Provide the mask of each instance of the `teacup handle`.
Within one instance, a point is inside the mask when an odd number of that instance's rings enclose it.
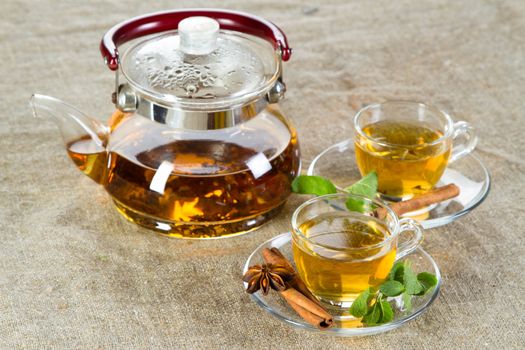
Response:
[[[467,122],[463,121],[459,121],[453,124],[453,133],[452,137],[455,142],[458,137],[463,136],[464,140],[456,145],[454,141],[452,149],[452,153],[449,162],[451,163],[463,157],[473,151],[476,146],[478,141],[478,137],[474,134],[474,128]]]
[[[396,260],[397,260],[409,254],[415,250],[421,243],[423,239],[423,229],[421,225],[416,221],[410,218],[404,218],[399,221],[400,226],[399,230],[399,234],[406,231],[412,231],[413,235],[410,239],[404,242],[398,244],[396,256]]]

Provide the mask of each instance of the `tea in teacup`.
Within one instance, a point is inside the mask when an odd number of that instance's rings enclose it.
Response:
[[[472,127],[467,123],[462,121],[454,123],[446,113],[434,107],[421,103],[406,101],[392,101],[383,103],[366,106],[357,113],[354,120],[356,162],[363,176],[374,170],[378,176],[378,190],[388,199],[406,199],[428,191],[436,185],[445,171],[447,164],[459,159],[472,151],[477,143]],[[460,136],[464,138],[463,142],[455,141]]]
[[[314,245],[304,244],[293,244],[294,259],[299,274],[313,294],[324,300],[332,302],[342,302],[355,299],[359,293],[370,287],[377,287],[384,281],[393,265],[396,254],[396,247],[376,247],[390,236],[387,227],[377,219],[364,217],[358,214],[352,215],[334,215],[327,213],[313,218],[300,225],[300,229],[312,242],[322,246],[330,246],[331,250],[319,249]]]
[[[362,174],[367,174],[372,171],[376,171],[379,180],[378,190],[385,195],[395,197],[404,197],[425,192],[433,188],[441,177],[447,165],[450,153],[451,143],[446,141],[434,143],[443,136],[442,132],[427,126],[409,122],[384,120],[366,125],[362,130],[369,138],[357,137],[355,144],[355,151],[357,163]]]
[[[370,287],[378,287],[387,277],[395,260],[413,251],[419,244],[422,238],[422,228],[412,219],[399,219],[393,211],[382,201],[345,193],[339,193],[316,197],[302,204],[292,215],[292,243],[294,260],[298,273],[310,291],[321,300],[336,306],[344,306],[354,301],[358,294]],[[398,245],[398,234],[404,231],[413,231],[411,238]],[[345,204],[349,201],[363,203],[354,211],[347,208]],[[374,216],[378,209],[385,211],[385,216],[380,219]]]

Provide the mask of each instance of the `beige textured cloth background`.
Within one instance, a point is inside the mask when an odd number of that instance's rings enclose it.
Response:
[[[391,349],[524,348],[524,265],[525,81],[525,1],[321,1],[317,2],[285,1],[25,1],[3,0],[0,4],[0,117],[0,349],[149,349],[153,348],[200,349],[228,348]],[[481,139],[476,154],[487,164],[494,178],[490,197],[471,214],[447,226],[427,231],[424,246],[442,268],[444,283],[440,297],[427,313],[397,330],[381,335],[355,339],[330,337],[292,329],[258,308],[243,291],[240,276],[244,260],[257,245],[278,233],[289,230],[289,217],[302,198],[292,198],[279,218],[253,234],[227,240],[193,241],[167,239],[125,221],[116,211],[103,190],[78,171],[67,158],[57,129],[51,121],[33,119],[27,106],[30,93],[40,92],[61,98],[104,120],[113,112],[110,97],[115,77],[103,64],[98,51],[99,39],[109,27],[129,17],[159,10],[194,6],[238,9],[264,16],[284,28],[295,51],[292,60],[285,65],[285,78],[289,88],[283,108],[297,126],[306,162],[327,146],[350,136],[351,117],[362,104],[389,98],[414,98],[426,100],[475,125]]]

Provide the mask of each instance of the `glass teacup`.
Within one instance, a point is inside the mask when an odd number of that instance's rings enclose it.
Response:
[[[404,101],[391,101],[366,106],[357,113],[354,119],[355,147],[356,161],[361,174],[365,175],[372,171],[376,171],[379,182],[378,191],[383,194],[384,198],[397,200],[406,199],[425,192],[431,189],[437,184],[448,164],[457,160],[469,153],[476,147],[477,139],[472,128],[467,122],[461,121],[454,123],[449,115],[435,107],[423,103]],[[459,136],[463,136],[463,142],[454,142]]]
[[[421,226],[411,218],[401,219],[382,201],[349,194],[331,194],[314,198],[304,203],[296,209],[292,217],[292,240],[294,261],[300,276],[312,293],[322,301],[338,306],[350,305],[359,293],[370,287],[378,287],[387,277],[395,261],[413,251],[421,242],[423,235]],[[362,212],[347,209],[346,204],[348,200],[363,202]],[[414,234],[402,243],[398,243],[399,235],[406,231],[410,231]],[[374,217],[375,211],[383,207],[387,214],[383,220]]]

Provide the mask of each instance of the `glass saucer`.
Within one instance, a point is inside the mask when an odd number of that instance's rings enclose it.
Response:
[[[460,195],[450,200],[442,202],[418,213],[425,216],[414,216],[414,212],[403,216],[409,216],[419,220],[423,227],[427,229],[441,226],[449,223],[468,213],[480,204],[487,197],[490,187],[490,176],[488,171],[481,161],[471,153],[448,166],[437,186],[453,183],[460,187]],[[355,162],[354,143],[351,138],[333,145],[324,150],[313,160],[308,169],[307,174],[322,176],[331,180],[336,186],[340,190],[359,180],[361,176]]]
[[[398,261],[410,260],[415,273],[426,271],[436,275],[438,282],[435,288],[424,296],[412,298],[412,310],[408,312],[399,311],[401,304],[395,297],[395,308],[394,319],[388,323],[375,326],[365,327],[357,320],[348,314],[348,308],[339,308],[327,305],[327,309],[334,317],[334,326],[325,330],[321,330],[307,323],[295,313],[293,309],[274,291],[265,296],[259,292],[252,294],[251,297],[257,304],[268,312],[282,321],[298,328],[320,333],[346,337],[370,335],[385,332],[397,328],[421,314],[431,305],[438,296],[441,283],[441,277],[439,269],[432,257],[422,249],[418,249]],[[291,240],[290,232],[276,236],[259,246],[248,258],[243,269],[243,274],[248,270],[249,266],[264,263],[262,249],[275,247],[279,249],[289,261],[293,263]],[[244,283],[245,289],[248,283]]]

